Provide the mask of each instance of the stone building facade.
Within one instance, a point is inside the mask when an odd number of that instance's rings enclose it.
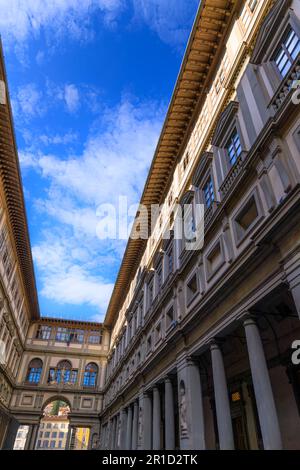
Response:
[[[25,449],[36,449],[44,409],[53,400],[62,400],[69,405],[67,447],[70,447],[82,429],[90,429],[84,436],[89,435],[88,448],[97,447],[99,440],[99,414],[102,409],[104,379],[110,338],[109,329],[98,323],[60,320],[40,317],[26,217],[22,186],[6,77],[2,50],[0,56],[0,449],[12,449],[19,428],[18,448],[23,446],[23,439],[26,433]]]
[[[135,228],[146,220],[152,230],[148,239],[130,238],[103,324],[40,318],[18,161],[2,55],[0,62],[0,326],[1,351],[0,378],[0,448],[12,448],[19,425],[29,426],[25,448],[34,449],[44,408],[55,399],[64,400],[70,408],[67,447],[74,441],[77,429],[90,427],[89,448],[114,449],[300,449],[300,364],[292,360],[294,342],[300,341],[300,102],[298,88],[300,77],[300,0],[202,0],[196,18],[141,200],[143,206],[161,205],[154,221],[137,214]],[[189,227],[204,227],[204,242],[194,250],[189,250],[190,236],[178,237],[178,209],[190,207],[187,217]]]
[[[148,240],[129,240],[127,248],[106,316],[105,325],[112,329],[101,419],[101,449],[300,449],[300,367],[291,360],[293,342],[300,339],[300,111],[296,88],[300,77],[300,2],[296,0],[250,1],[202,0],[193,29],[141,201],[143,205],[164,204]],[[176,204],[183,205],[192,204],[191,224],[204,223],[204,245],[197,250],[187,250],[188,239],[179,240],[176,236]],[[170,224],[171,238],[163,237]],[[204,206],[204,222],[199,208]]]

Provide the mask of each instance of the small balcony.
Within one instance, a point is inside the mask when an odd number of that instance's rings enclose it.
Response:
[[[300,55],[298,57],[285,78],[281,83],[279,88],[272,99],[269,105],[275,113],[282,107],[284,103],[286,103],[289,98],[291,98],[297,87],[298,89],[297,83],[300,79]]]
[[[247,152],[243,151],[235,163],[231,168],[229,172],[225,178],[220,188],[220,191],[222,199],[226,196],[229,191],[238,177],[241,173],[243,168],[243,163],[247,155]]]
[[[205,210],[204,217],[204,224],[205,230],[209,224],[216,210],[219,205],[219,202],[215,201],[213,201],[211,205]]]

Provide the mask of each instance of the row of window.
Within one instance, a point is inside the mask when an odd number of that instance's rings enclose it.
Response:
[[[61,432],[53,431],[55,432],[45,431],[46,432],[40,431],[39,433],[39,437],[42,438],[50,438],[50,434],[51,434],[51,438],[56,439],[58,437],[59,439],[63,439],[65,436],[65,432]]]
[[[54,440],[48,441],[50,440],[43,440],[45,441],[38,440],[37,443],[37,449],[43,448],[44,449],[50,448],[54,449],[55,448],[62,449],[63,447],[62,448],[63,443],[62,440],[59,440],[56,446],[56,441]]]
[[[39,325],[37,330],[36,337],[37,339],[48,340],[52,339],[52,333],[55,341],[70,343],[84,343],[86,339],[86,341],[91,344],[102,344],[102,331],[89,331],[78,329],[72,328],[58,327],[54,327],[47,325]]]
[[[25,335],[27,330],[28,325],[28,321],[26,313],[24,309],[25,308],[21,308],[23,301],[23,296],[18,274],[19,273],[15,270],[14,276],[13,274],[14,270],[13,253],[11,245],[8,237],[8,233],[5,227],[6,226],[2,226],[0,233],[0,255],[3,265],[8,291],[10,292],[11,296],[10,296],[14,304],[16,312],[15,313],[15,317],[18,321],[20,325],[22,333]]]
[[[71,363],[65,360],[58,363],[57,367],[52,367],[49,369],[49,373],[47,382],[50,384],[56,383],[57,384],[76,384],[78,377],[78,369],[73,369]],[[26,379],[26,381],[32,384],[39,384],[41,377],[43,367],[43,363],[41,359],[33,359],[29,364]],[[98,371],[98,366],[94,363],[89,363],[85,368],[83,380],[82,385],[88,387],[95,387],[97,383]]]
[[[69,426],[65,423],[54,423],[50,422],[46,423],[41,422],[40,425],[40,429],[60,429],[64,429]]]
[[[281,39],[272,60],[283,79],[287,75],[299,54],[300,50],[300,39],[297,33],[293,27],[289,25],[286,30]],[[147,307],[146,311],[148,311],[169,274],[173,272],[174,264],[173,244],[171,242],[169,248],[165,255],[167,257],[165,265],[167,272],[163,281],[163,273],[162,262],[155,268],[155,273],[147,284]],[[235,226],[235,231],[236,241],[240,242],[259,215],[256,201],[254,195],[249,201],[247,207],[236,217]],[[242,142],[240,133],[240,129],[236,124],[231,131],[228,138],[223,142],[221,146],[224,151],[227,158],[227,169],[234,167],[241,157],[243,150]],[[210,208],[216,199],[215,188],[214,182],[212,176],[212,170],[199,189],[202,193],[202,200],[205,205],[206,209]],[[108,376],[124,352],[124,342],[122,339],[108,367]],[[196,276],[189,281],[187,288],[188,298],[193,298],[198,289]],[[127,345],[134,334],[137,315],[134,314],[127,327]],[[185,170],[189,162],[188,152],[182,162]],[[195,214],[191,214],[191,228],[195,228]],[[210,266],[212,273],[214,270],[214,260],[216,257],[218,265],[218,257],[214,255]],[[152,338],[148,337],[147,350],[151,350],[151,344]],[[156,285],[155,282],[155,274],[156,276]]]

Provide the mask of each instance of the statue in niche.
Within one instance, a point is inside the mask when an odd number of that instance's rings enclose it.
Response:
[[[184,438],[188,437],[188,431],[187,414],[187,410],[186,391],[185,384],[183,380],[181,380],[179,388],[179,404],[180,424],[180,434],[182,438]]]

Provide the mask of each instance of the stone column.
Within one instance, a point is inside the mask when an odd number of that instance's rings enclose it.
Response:
[[[165,382],[165,450],[175,450],[175,431],[174,408],[174,396],[172,383],[170,379],[166,377]]]
[[[192,450],[197,449],[201,450],[205,449],[205,431],[203,409],[203,404],[200,371],[198,365],[194,362],[192,358],[183,355],[178,362],[177,374],[178,378],[178,392],[180,428],[180,450]]]
[[[136,400],[134,403],[133,417],[132,436],[132,450],[137,450],[138,438],[138,416],[139,410],[138,403]]]
[[[152,440],[153,446],[152,445],[153,450],[160,450],[161,446],[160,441],[160,432],[161,416],[161,412],[160,395],[158,387],[154,387],[153,392],[153,428],[152,427],[153,436]]]
[[[124,409],[122,409],[120,413],[120,418],[121,422],[120,427],[121,425],[120,436],[120,449],[118,450],[126,450],[126,440],[127,422],[127,417],[126,410]]]
[[[70,450],[74,450],[76,445],[76,432],[77,428],[75,426],[71,426],[71,431],[70,444],[69,448]]]
[[[117,441],[117,437],[118,423],[118,418],[116,415],[113,419],[113,426],[112,443],[112,447],[111,445],[112,450],[114,450],[118,447],[116,445]]]
[[[69,424],[68,431],[66,441],[65,450],[69,450],[70,448],[71,435],[72,429],[70,425]]]
[[[144,403],[143,422],[143,450],[151,450],[152,448],[152,403],[151,398],[148,393],[145,393],[143,399]]]
[[[215,401],[219,436],[220,450],[230,450],[234,449],[234,440],[231,416],[230,405],[223,358],[219,347],[215,342],[211,346],[211,353],[213,376]]]
[[[36,446],[37,437],[39,429],[39,424],[32,424],[34,425],[29,425],[29,428],[27,436],[24,450],[34,450]]]
[[[107,366],[107,362],[103,362],[102,365],[101,377],[100,382],[100,388],[103,388],[105,384],[106,378]]]
[[[278,450],[282,449],[282,442],[277,413],[266,360],[260,335],[257,325],[253,319],[247,319],[244,323],[251,371],[257,406],[263,441],[265,450]]]
[[[11,417],[8,424],[4,441],[2,448],[3,449],[8,450],[12,450],[14,446],[15,440],[20,424],[15,418]],[[29,431],[31,430],[30,428]]]
[[[132,407],[131,404],[128,408],[127,417],[127,427],[126,444],[126,450],[131,450],[132,446]]]

